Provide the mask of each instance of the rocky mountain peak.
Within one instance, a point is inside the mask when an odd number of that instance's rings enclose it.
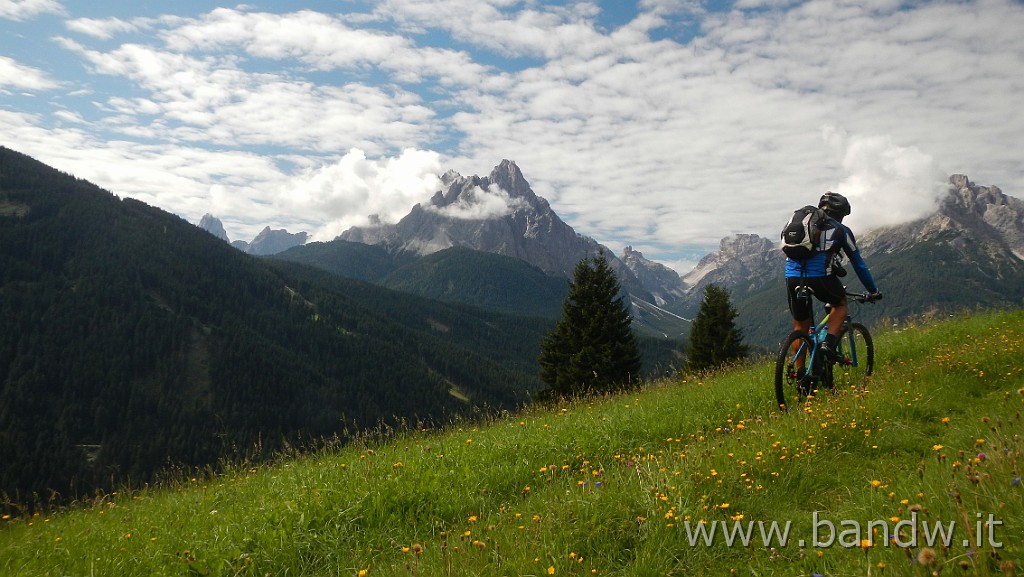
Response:
[[[631,246],[625,246],[621,260],[624,264],[636,277],[644,288],[654,296],[657,305],[662,306],[677,299],[682,293],[682,282],[677,272],[665,265],[646,259],[641,252],[636,250]]]
[[[502,160],[486,177],[462,175],[454,171],[447,171],[441,178],[443,188],[435,193],[428,204],[418,205],[396,224],[350,228],[337,237],[342,240],[379,245],[391,252],[408,252],[424,255],[457,246],[514,257],[528,262],[548,273],[571,278],[576,265],[581,259],[596,255],[603,251],[611,266],[619,275],[625,289],[646,299],[655,298],[641,287],[633,272],[614,255],[591,238],[578,234],[553,211],[547,201],[534,193],[519,167],[512,160]]]
[[[950,193],[939,212],[952,218],[974,215],[1000,234],[1019,257],[1024,259],[1024,201],[1006,195],[997,186],[977,186],[964,175],[953,175],[950,179]]]
[[[1016,198],[1006,195],[996,186],[979,186],[970,181],[966,175],[956,174],[949,178],[949,194],[942,199],[938,211],[930,216],[905,224],[873,230],[860,239],[861,250],[866,254],[880,252],[891,253],[906,249],[922,242],[942,238],[953,246],[959,247],[963,243],[957,240],[968,236],[984,244],[992,254],[1003,253],[1012,258],[1024,261],[1024,202]]]
[[[777,243],[773,241],[755,234],[739,234],[727,237],[721,239],[719,250],[720,258],[724,260],[730,260],[736,258],[741,258],[747,255],[763,253],[773,250],[777,248]]]
[[[718,251],[706,255],[693,270],[684,276],[683,280],[689,288],[705,285],[701,281],[708,275],[717,270],[720,274],[712,276],[740,276],[753,265],[763,263],[769,256],[779,257],[774,253],[782,254],[775,242],[755,234],[738,234],[723,238],[720,242]],[[733,272],[726,272],[731,268]]]
[[[268,225],[246,247],[245,252],[256,255],[269,255],[276,254],[288,249],[305,243],[308,237],[307,232],[291,233],[284,229],[272,230]]]
[[[684,300],[688,312],[692,314],[696,311],[707,285],[714,284],[725,288],[737,296],[763,289],[771,283],[777,282],[783,266],[784,256],[777,242],[752,234],[739,234],[726,237],[721,240],[718,251],[705,256],[692,271],[683,276],[682,280],[686,293]]]
[[[497,185],[514,197],[518,197],[523,196],[529,198],[535,198],[535,195],[516,163],[507,159],[500,162],[491,172],[488,178],[489,182]]]
[[[306,232],[290,233],[286,229],[274,230],[267,226],[250,242],[240,240],[230,241],[221,221],[208,212],[201,219],[197,226],[241,251],[251,254],[262,256],[276,254],[295,246],[305,244],[309,237]]]
[[[201,219],[198,225],[198,227],[208,232],[214,236],[228,243],[229,239],[221,221],[211,214],[207,213]]]

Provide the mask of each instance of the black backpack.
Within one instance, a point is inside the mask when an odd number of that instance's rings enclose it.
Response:
[[[793,215],[782,230],[781,236],[783,244],[783,251],[787,257],[796,260],[806,260],[818,252],[818,245],[822,230],[828,217],[822,209],[809,205],[795,211]]]

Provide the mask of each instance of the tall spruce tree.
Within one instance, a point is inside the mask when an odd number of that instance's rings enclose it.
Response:
[[[705,288],[704,297],[697,315],[691,327],[686,368],[691,371],[698,371],[716,367],[733,360],[744,358],[748,352],[748,348],[743,342],[742,331],[733,323],[738,313],[731,303],[729,294],[727,290],[711,283]]]
[[[539,363],[541,367],[540,378],[549,388],[544,395],[555,397],[624,389],[637,380],[641,367],[641,355],[631,328],[632,319],[625,304],[620,285],[602,253],[597,256],[581,260],[576,266],[567,297],[563,302],[563,316],[543,340]]]

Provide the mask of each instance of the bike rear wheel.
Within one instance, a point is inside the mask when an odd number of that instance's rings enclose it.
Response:
[[[786,340],[778,355],[775,371],[775,389],[777,404],[783,411],[787,409],[788,401],[801,400],[807,395],[809,386],[806,375],[810,361],[811,341],[806,332],[798,331],[793,331]]]
[[[835,386],[840,389],[858,388],[866,385],[873,371],[874,356],[873,341],[868,329],[860,323],[851,323],[840,335],[837,344],[837,352],[841,359],[833,366],[833,378]]]

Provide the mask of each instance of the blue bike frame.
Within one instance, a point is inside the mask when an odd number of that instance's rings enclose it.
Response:
[[[821,320],[810,329],[808,336],[814,345],[811,350],[807,362],[807,366],[814,366],[814,361],[817,354],[820,343],[824,342],[824,337],[827,333],[827,327],[831,314],[830,309]],[[855,367],[859,367],[854,331],[849,330],[850,324],[850,318],[844,319],[845,338],[848,342],[849,359],[842,362],[842,364]],[[796,352],[796,356],[800,356],[806,353],[803,349],[807,348],[805,344],[801,344]],[[843,340],[837,343],[837,353],[842,355],[844,346]],[[863,298],[863,295],[848,292],[846,296]]]

